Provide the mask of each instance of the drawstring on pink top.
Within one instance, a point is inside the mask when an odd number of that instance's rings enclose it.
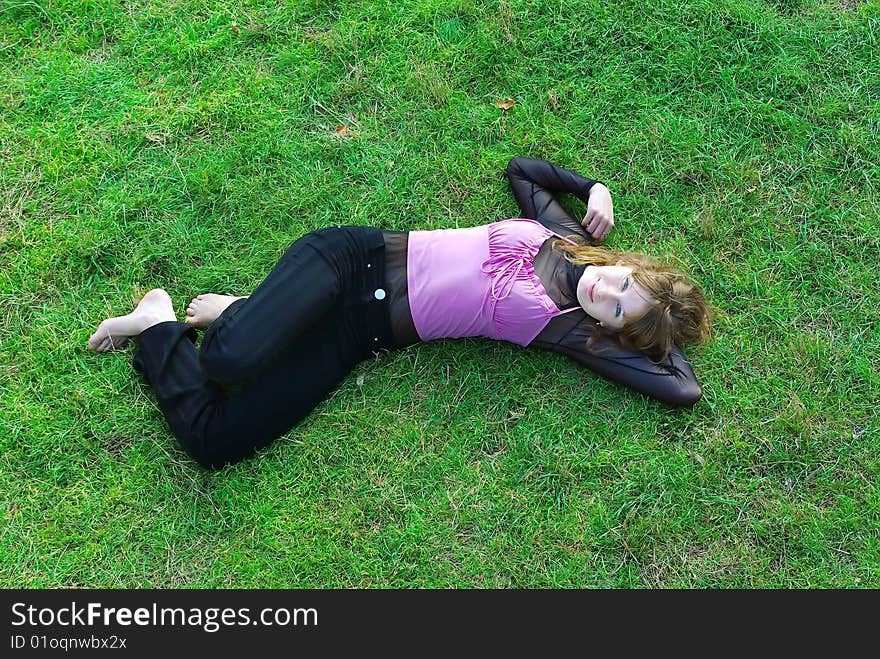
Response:
[[[481,266],[481,271],[490,276],[492,281],[490,292],[493,299],[499,301],[507,297],[510,293],[516,280],[528,280],[531,276],[525,266],[532,265],[528,261],[531,257],[527,252],[523,255],[508,252],[498,254],[483,262]],[[525,268],[526,272],[522,273]]]

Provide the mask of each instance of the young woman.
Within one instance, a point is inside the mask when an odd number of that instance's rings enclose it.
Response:
[[[611,198],[606,186],[541,160],[515,157],[506,172],[524,217],[469,228],[428,231],[395,232],[369,227],[334,227],[313,231],[292,244],[262,284],[248,297],[201,294],[188,305],[186,323],[177,322],[171,299],[162,288],[150,291],[131,314],[104,320],[89,340],[89,347],[102,352],[120,347],[131,337],[139,337],[133,367],[147,377],[169,425],[183,448],[204,467],[215,468],[242,460],[287,431],[335,389],[356,364],[374,354],[438,338],[482,336],[560,352],[599,374],[672,405],[689,406],[699,400],[702,390],[678,345],[704,341],[709,331],[709,313],[703,293],[684,275],[642,255],[618,253],[591,245],[605,239],[614,224]],[[552,193],[571,192],[587,203],[588,212],[580,224],[564,210]],[[207,328],[201,348],[195,349],[196,327]]]

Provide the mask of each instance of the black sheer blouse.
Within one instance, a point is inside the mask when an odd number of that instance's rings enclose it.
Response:
[[[618,344],[606,342],[588,349],[587,342],[593,334],[596,323],[583,309],[554,317],[529,346],[559,352],[603,376],[671,405],[691,406],[701,397],[701,388],[682,351],[676,348],[664,362],[654,363],[641,353],[621,348]],[[509,162],[506,172],[523,217],[539,221],[550,230],[564,236],[577,236],[591,242],[591,236],[558,202],[553,193],[572,193],[586,203],[591,189],[596,182],[542,160],[516,157]],[[409,310],[406,269],[408,233],[385,231],[384,235],[386,246],[386,279],[392,328],[397,346],[404,347],[420,342]],[[579,306],[576,296],[577,283],[586,266],[576,266],[567,261],[559,250],[553,249],[554,238],[550,238],[540,247],[533,264],[536,272],[549,296],[561,310]]]

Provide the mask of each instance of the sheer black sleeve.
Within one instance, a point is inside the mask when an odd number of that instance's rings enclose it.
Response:
[[[670,405],[681,407],[694,405],[701,398],[702,390],[690,365],[681,350],[677,348],[660,364],[653,362],[640,352],[625,349],[614,343],[587,345],[593,336],[596,321],[581,310],[561,315],[552,319],[529,346],[561,353],[602,376]],[[575,234],[592,243],[592,237],[560,204],[553,193],[572,193],[586,203],[591,189],[597,182],[542,160],[517,156],[510,161],[506,171],[511,187],[524,216],[541,222],[549,229],[563,236]],[[567,296],[552,293],[557,287],[561,291],[565,286],[554,287],[552,283],[564,281],[559,264],[553,271],[549,251],[542,257],[543,247],[534,264],[551,297],[558,305],[566,307],[577,303],[573,292]]]
[[[576,312],[554,317],[529,346],[550,350],[564,354],[574,361],[603,376],[670,405],[680,407],[692,406],[701,398],[702,390],[690,365],[681,350],[677,348],[662,362],[657,365],[640,352],[627,350],[615,344],[603,345],[588,349],[588,340],[592,337],[595,321],[584,312]]]
[[[593,237],[558,202],[553,193],[570,193],[587,203],[590,190],[598,181],[589,179],[544,160],[515,156],[508,164],[506,172],[512,190],[524,217],[539,221],[553,231],[565,236],[575,234],[591,242]]]

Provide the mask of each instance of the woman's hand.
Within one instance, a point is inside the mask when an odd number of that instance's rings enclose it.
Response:
[[[613,213],[613,206],[610,192],[606,186],[597,182],[590,190],[587,206],[588,210],[581,224],[593,237],[594,242],[599,243],[604,241],[614,226]]]

